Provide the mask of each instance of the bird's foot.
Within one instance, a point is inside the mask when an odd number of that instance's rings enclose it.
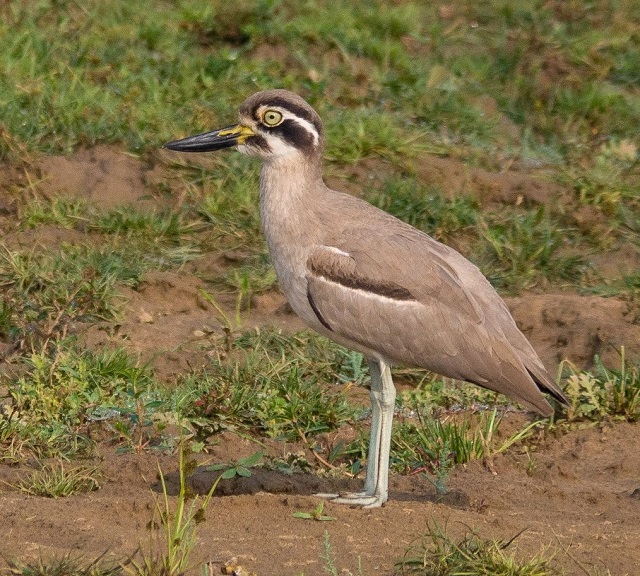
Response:
[[[361,506],[364,508],[375,508],[379,507],[386,502],[387,498],[381,494],[372,494],[365,492],[357,492],[353,493],[337,494],[332,493],[326,494],[328,493],[314,494],[316,496],[329,500],[333,503],[343,504],[357,506]]]

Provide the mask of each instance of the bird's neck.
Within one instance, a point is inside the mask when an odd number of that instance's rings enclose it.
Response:
[[[276,244],[295,243],[302,241],[305,234],[310,235],[309,221],[314,218],[314,210],[321,196],[324,185],[322,181],[320,163],[313,163],[298,157],[288,157],[268,160],[263,166],[260,179],[260,208],[262,225],[271,250]]]
[[[321,161],[311,161],[307,158],[303,158],[297,155],[270,159],[264,163],[260,178],[260,200],[262,217],[268,217],[268,213],[272,211],[278,212],[287,211],[289,207],[296,206],[299,210],[299,203],[308,203],[322,186],[322,172]]]

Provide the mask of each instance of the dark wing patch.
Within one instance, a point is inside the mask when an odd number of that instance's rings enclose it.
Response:
[[[364,276],[358,273],[355,260],[346,254],[334,251],[327,247],[313,251],[307,262],[307,267],[310,272],[315,275],[348,288],[359,290],[399,301],[412,301],[416,299],[409,289],[391,281]]]
[[[324,326],[329,330],[333,332],[332,326],[328,323],[319,310],[313,298],[309,287],[307,287],[307,298],[310,305],[313,311],[320,322]]]

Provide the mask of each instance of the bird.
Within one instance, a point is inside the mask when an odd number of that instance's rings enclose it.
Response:
[[[548,417],[555,412],[543,393],[566,405],[567,400],[517,325],[503,300],[478,268],[457,251],[364,200],[329,188],[323,181],[324,127],[318,112],[300,96],[284,89],[271,89],[251,94],[239,108],[237,124],[169,142],[163,148],[184,152],[205,152],[234,147],[241,153],[262,159],[259,194],[261,224],[279,284],[293,311],[313,330],[365,356],[370,371],[371,427],[364,488],[359,492],[325,495],[337,502],[375,509],[388,501],[389,454],[396,393],[389,367],[396,364],[419,367],[453,379],[473,383],[505,395]]]

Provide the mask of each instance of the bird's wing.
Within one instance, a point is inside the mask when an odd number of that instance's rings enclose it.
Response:
[[[526,368],[523,350],[539,364],[539,360],[515,324],[504,303],[478,269],[458,253],[414,229],[400,227],[396,230],[382,229],[354,230],[331,243],[315,248],[307,260],[307,294],[309,302],[321,323],[336,335],[365,349],[376,351],[388,360],[421,366],[449,377],[470,381],[501,392],[532,405],[545,414],[550,408],[539,394],[537,387]],[[515,346],[511,339],[519,340]]]
[[[483,282],[487,282],[476,267],[453,250],[414,229],[409,228],[392,234],[385,230],[360,232],[356,230],[348,234],[346,242],[340,241],[316,248],[307,261],[307,268],[311,276],[322,277],[344,287],[400,301],[416,300],[427,304],[431,301],[437,302],[439,306],[451,308],[467,317],[470,321],[481,323],[485,317],[482,307],[467,286],[469,278],[461,279],[458,268],[452,265],[452,260],[458,260],[475,270]]]

